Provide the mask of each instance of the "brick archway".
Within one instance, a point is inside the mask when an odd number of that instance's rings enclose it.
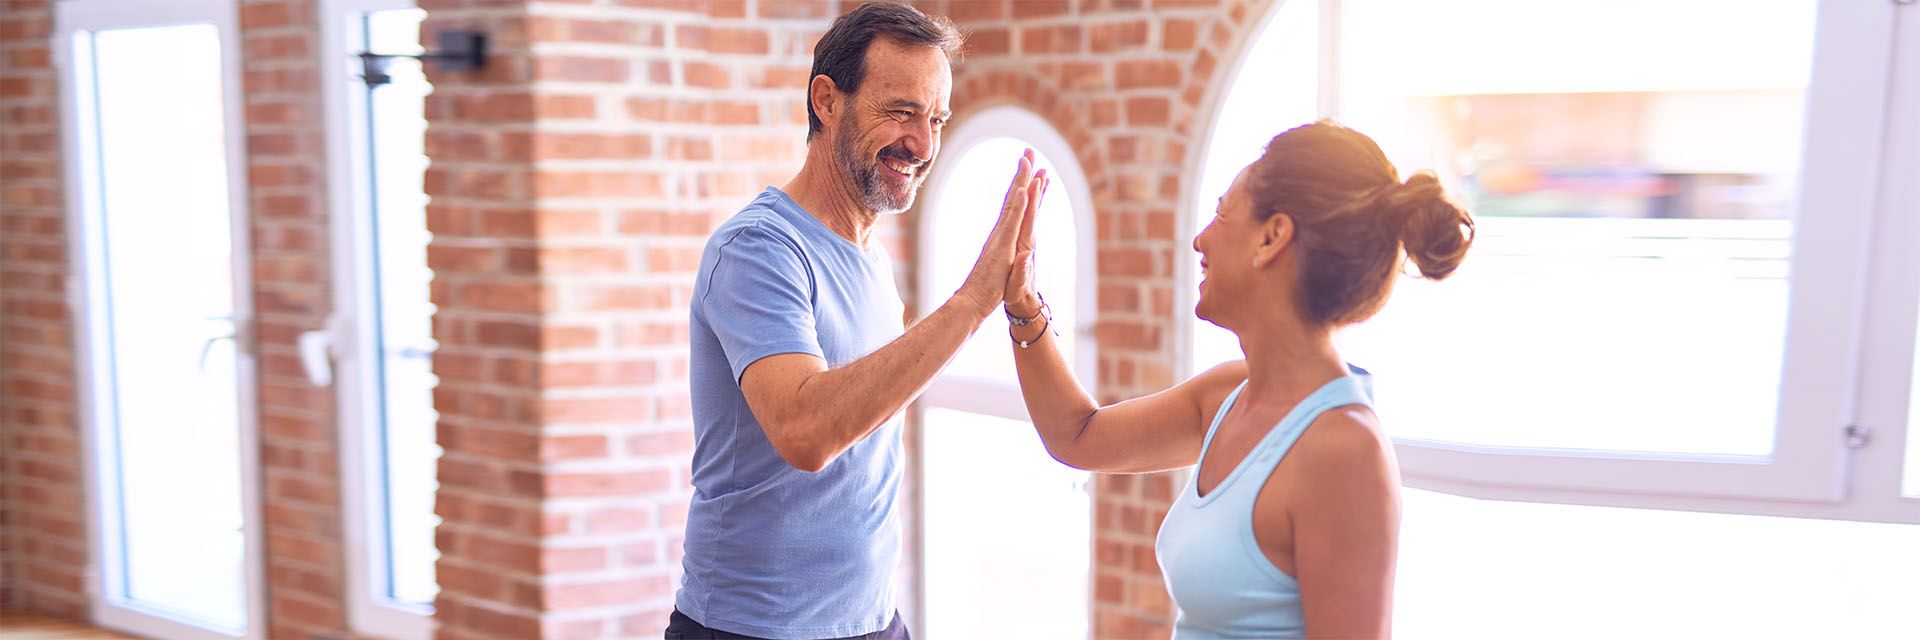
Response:
[[[1086,175],[1095,210],[1099,305],[1095,330],[1100,347],[1096,396],[1105,403],[1171,387],[1179,374],[1174,362],[1185,357],[1185,311],[1177,308],[1180,269],[1192,230],[1180,221],[1192,218],[1206,141],[1240,59],[1281,0],[1188,0],[1156,2],[1154,9],[1118,9],[1115,2],[924,2],[931,11],[948,10],[960,27],[972,32],[969,55],[955,65],[954,124],[989,107],[1011,104],[1043,116],[1071,144]],[[1093,638],[1153,638],[1169,636],[1175,613],[1153,554],[1154,537],[1184,473],[1165,473],[1136,476],[1101,475],[1095,483]]]

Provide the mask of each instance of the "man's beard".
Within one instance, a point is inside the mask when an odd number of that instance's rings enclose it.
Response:
[[[899,214],[910,208],[921,185],[927,176],[926,165],[898,143],[882,149],[875,157],[860,159],[854,146],[855,136],[851,130],[838,136],[834,144],[836,157],[863,202],[868,208],[880,214]],[[896,191],[890,187],[893,181],[880,175],[882,158],[892,158],[914,168],[914,174],[903,190]]]

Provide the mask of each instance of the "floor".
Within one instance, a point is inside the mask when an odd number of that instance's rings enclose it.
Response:
[[[0,611],[0,640],[133,640],[134,637],[106,631],[83,623],[12,611]]]

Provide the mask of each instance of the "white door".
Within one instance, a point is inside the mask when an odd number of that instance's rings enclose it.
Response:
[[[403,56],[421,55],[420,25],[426,14],[409,0],[323,0],[317,7],[322,28],[322,67],[328,129],[329,183],[331,200],[334,318],[329,329],[302,337],[309,371],[337,373],[337,379],[316,378],[315,384],[333,384],[340,409],[349,622],[355,632],[376,637],[410,640],[431,638],[437,550],[434,544],[436,463],[441,451],[436,441],[431,357],[436,345],[432,338],[425,195],[424,100],[430,89],[418,59]],[[391,54],[384,83],[367,83],[360,53]]]
[[[253,373],[245,200],[233,4],[224,0],[163,3],[95,2],[59,4],[57,48],[63,68],[65,139],[69,165],[69,220],[77,266],[73,291],[78,324],[95,570],[92,592],[96,620],[108,626],[162,638],[260,637],[261,608]]]

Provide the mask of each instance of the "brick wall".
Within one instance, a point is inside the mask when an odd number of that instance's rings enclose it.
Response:
[[[482,26],[496,38],[497,52],[481,74],[432,74],[436,90],[428,105],[432,246],[442,421],[441,636],[452,638],[497,634],[587,638],[656,636],[663,628],[676,584],[687,503],[692,436],[687,381],[687,305],[705,235],[767,185],[782,185],[797,171],[805,153],[804,91],[812,45],[841,6],[835,2],[663,1],[534,2],[506,5],[432,1],[424,34],[455,26]],[[881,235],[898,258],[910,259],[904,235],[892,219]]]
[[[1020,105],[1047,119],[1078,152],[1096,208],[1099,367],[1097,397],[1108,403],[1166,388],[1175,382],[1176,362],[1188,355],[1179,324],[1192,321],[1189,308],[1176,308],[1176,261],[1187,259],[1193,228],[1180,220],[1194,216],[1191,203],[1199,181],[1193,155],[1202,153],[1207,124],[1230,79],[1226,69],[1274,0],[953,0],[922,4],[947,13],[973,36],[969,58],[956,68],[955,123],[988,106]],[[1149,638],[1169,636],[1174,612],[1153,554],[1154,535],[1184,474],[1165,473],[1135,476],[1100,476],[1095,483],[1093,636],[1097,638]]]
[[[497,635],[584,638],[653,636],[663,628],[675,586],[687,503],[692,438],[687,390],[686,303],[705,234],[765,185],[785,183],[804,154],[801,92],[811,40],[834,10],[826,3],[685,2],[486,3],[430,2],[424,33],[455,26],[481,26],[494,36],[497,53],[480,74],[432,74],[436,89],[428,104],[432,246],[441,426],[440,631],[449,638]]]
[[[442,636],[620,637],[656,634],[671,603],[687,497],[686,298],[704,234],[766,184],[784,184],[804,154],[803,90],[813,39],[852,2],[748,0],[616,0],[529,2],[429,0],[425,33],[456,26],[481,26],[494,38],[489,68],[473,74],[430,73],[437,92],[428,100],[433,284],[441,444],[440,621]],[[1225,83],[1223,68],[1272,0],[938,0],[918,4],[973,31],[968,57],[955,66],[957,118],[996,104],[1022,104],[1051,121],[1079,152],[1098,211],[1100,398],[1111,401],[1168,386],[1180,356],[1174,261],[1185,258],[1196,140]],[[331,393],[304,386],[292,348],[298,332],[322,327],[328,301],[315,30],[310,0],[246,0],[242,5],[261,378],[260,394],[272,633],[278,637],[344,634],[336,441]],[[85,555],[71,358],[73,332],[63,296],[66,258],[53,73],[47,62],[48,0],[5,0],[0,15],[0,375],[6,578],[18,603],[66,615],[83,614]],[[1115,638],[1164,636],[1172,614],[1152,559],[1151,540],[1175,484],[1169,476],[1102,477],[1096,484],[1094,635]],[[882,235],[899,262],[902,285],[912,282],[911,215],[889,218]]]
[[[313,0],[242,0],[238,3],[252,251],[252,269],[258,363],[258,414],[268,633],[273,637],[339,637],[346,632],[339,442],[333,390],[309,385],[296,349],[299,333],[324,328],[331,308],[328,257],[329,232],[321,79],[317,64],[319,29]]]
[[[57,109],[58,86],[50,60],[51,0],[8,0],[0,6],[0,399],[0,458],[5,474],[0,489],[6,496],[6,562],[13,604],[72,618],[84,614],[87,603],[84,590],[87,553],[73,351],[74,330],[64,294],[69,269]]]
[[[294,347],[299,332],[322,327],[327,313],[326,231],[318,77],[314,65],[316,29],[313,3],[291,0],[239,2],[251,215],[260,378],[258,391],[269,602],[268,632],[279,638],[344,635],[337,452],[331,393],[307,386]],[[66,305],[67,242],[58,118],[58,78],[49,61],[51,0],[8,0],[0,10],[0,217],[0,385],[4,442],[0,442],[6,529],[3,560],[14,605],[68,617],[85,617],[89,554],[73,366],[75,322]]]

